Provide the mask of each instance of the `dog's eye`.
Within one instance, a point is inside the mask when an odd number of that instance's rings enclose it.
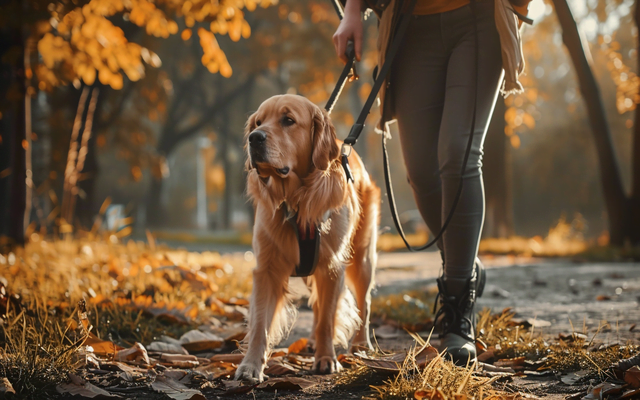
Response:
[[[259,120],[256,121],[256,126],[260,126],[261,125],[261,121]]]
[[[288,117],[284,117],[282,123],[285,126],[290,126],[294,124],[295,124],[295,122],[292,118]]]

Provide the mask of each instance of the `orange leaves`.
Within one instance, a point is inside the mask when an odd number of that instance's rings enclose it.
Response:
[[[154,2],[147,0],[92,0],[82,7],[78,7],[66,13],[58,12],[52,14],[51,22],[42,22],[36,30],[38,37],[38,50],[42,56],[43,65],[36,69],[36,75],[40,81],[38,85],[41,89],[47,89],[79,79],[91,86],[96,80],[117,90],[122,88],[124,75],[133,82],[145,77],[142,60],[153,67],[159,67],[162,61],[156,54],[134,43],[129,42],[121,28],[115,26],[109,18],[121,13],[124,19],[145,29],[148,35],[165,38],[178,32],[178,23],[169,16],[183,17],[187,27],[192,27],[197,23],[209,23],[209,30],[200,27],[198,32],[204,53],[202,63],[213,73],[219,73],[225,77],[231,77],[232,70],[214,35],[228,35],[234,41],[251,36],[251,27],[244,18],[243,8],[253,11],[259,5],[265,7],[278,2],[274,0],[222,0],[216,3],[205,0],[161,0]],[[184,29],[181,34],[183,40],[189,40],[192,35],[192,29]]]
[[[198,28],[198,34],[200,38],[200,43],[203,49],[204,53],[201,59],[203,63],[211,73],[215,73],[220,72],[221,75],[228,78],[232,75],[232,70],[223,51],[220,48],[214,34],[211,32],[203,28]]]
[[[53,68],[55,64],[66,58],[70,57],[72,53],[70,44],[61,37],[52,35],[51,33],[46,33],[42,39],[38,42],[38,50],[42,57],[44,65],[49,69]]]
[[[637,92],[640,85],[640,78],[624,63],[622,55],[620,52],[620,44],[607,35],[603,38],[601,37],[599,41],[604,50],[605,55],[608,56],[607,67],[616,86],[616,106],[619,113],[623,114],[636,108],[636,104],[640,102],[640,94]]]

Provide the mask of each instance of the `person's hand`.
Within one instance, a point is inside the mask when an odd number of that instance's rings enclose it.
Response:
[[[349,40],[353,40],[354,44],[356,56],[356,60],[360,62],[361,56],[363,30],[363,26],[360,13],[362,0],[347,0],[344,12],[344,17],[341,22],[333,37],[334,47],[339,58],[345,63],[348,61],[345,53],[347,49],[347,44]]]

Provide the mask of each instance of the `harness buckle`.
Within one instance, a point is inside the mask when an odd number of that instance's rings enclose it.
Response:
[[[354,181],[351,169],[349,165],[348,158],[352,150],[352,146],[348,144],[343,143],[341,147],[341,163],[345,173],[347,181],[347,183]]]

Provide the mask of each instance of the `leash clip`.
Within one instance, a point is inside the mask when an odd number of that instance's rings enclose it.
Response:
[[[346,176],[347,182],[354,182],[353,176],[349,165],[348,158],[351,153],[352,149],[352,146],[345,143],[343,143],[341,147],[341,163],[344,170]]]

